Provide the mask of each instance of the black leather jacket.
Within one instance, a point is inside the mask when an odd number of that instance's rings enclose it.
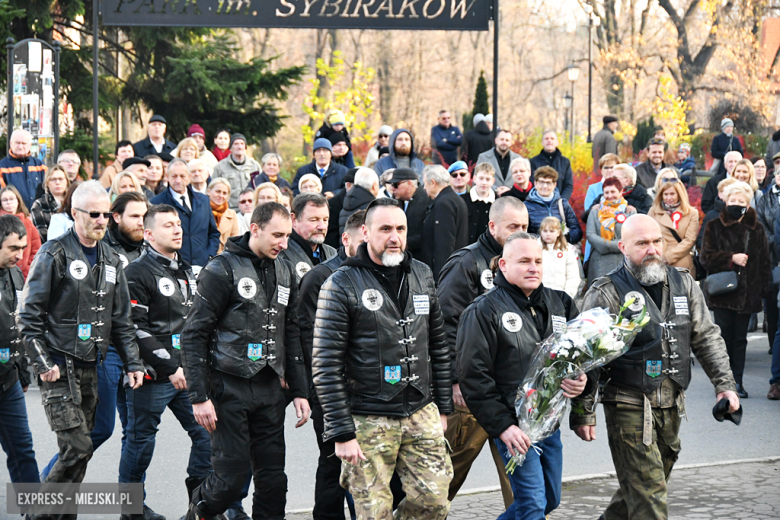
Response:
[[[10,269],[0,269],[0,332],[0,383],[0,389],[6,391],[15,384],[21,374],[23,379],[22,386],[30,385],[26,372],[27,363],[21,338],[16,320],[18,306],[24,283],[23,275],[17,266]]]
[[[128,241],[123,237],[117,227],[113,227],[108,229],[102,240],[111,247],[119,256],[123,267],[125,268],[133,261],[139,258],[144,249],[144,244],[143,240],[137,243],[132,243]]]
[[[242,236],[229,238],[224,253],[212,259],[201,272],[198,279],[198,290],[182,334],[182,360],[191,401],[196,403],[208,400],[209,369],[248,379],[267,367],[286,379],[293,397],[306,397],[306,381],[300,345],[300,333],[297,314],[298,290],[291,265],[284,260],[259,258],[248,247],[249,232]]]
[[[24,289],[18,319],[25,348],[33,363],[36,374],[47,372],[55,367],[49,352],[54,350],[60,355],[68,355],[85,362],[96,361],[98,348],[105,360],[109,343],[115,346],[128,372],[143,371],[135,338],[135,331],[131,318],[130,299],[126,280],[120,257],[103,242],[98,243],[97,263],[91,270],[74,228],[63,236],[47,241],[38,252],[31,266]]]
[[[353,413],[408,417],[433,400],[443,415],[453,412],[450,361],[435,285],[430,269],[407,253],[405,261],[401,264],[400,297],[394,291],[389,280],[368,257],[366,243],[359,247],[357,256],[349,259],[325,282],[321,291],[316,316],[312,365],[314,385],[324,413],[325,431],[322,439],[343,442],[354,437]]]
[[[190,265],[185,262],[177,255],[177,260],[172,260],[149,248],[136,260],[130,263],[125,270],[132,306],[132,315],[141,357],[144,362],[148,377],[156,381],[169,381],[168,377],[176,372],[181,365],[181,336],[187,316],[192,305],[196,282]]]
[[[289,261],[293,267],[298,287],[304,275],[310,271],[314,266],[336,255],[336,249],[326,244],[322,244],[319,249],[322,256],[316,264],[315,262],[312,250],[302,238],[293,231],[293,233],[288,241],[288,247],[279,256],[279,258]]]
[[[457,382],[456,339],[459,320],[465,308],[480,295],[493,288],[494,273],[489,268],[491,259],[502,254],[502,248],[487,230],[479,238],[477,242],[455,252],[449,259],[442,269],[439,277],[438,294],[441,306],[447,340],[452,356],[452,374],[453,382]]]
[[[510,285],[499,271],[496,277],[494,289],[476,299],[465,311],[461,318],[457,338],[459,383],[468,407],[479,423],[491,437],[497,437],[509,427],[518,424],[514,404],[518,389],[524,378],[539,343],[550,335],[559,327],[578,314],[577,307],[565,292],[548,289],[541,286],[527,298],[518,287]]]
[[[756,205],[756,211],[759,221],[764,228],[770,252],[771,259],[773,266],[780,262],[780,251],[778,248],[779,244],[775,244],[774,235],[774,228],[780,206],[780,187],[773,183],[773,184],[759,201]]]

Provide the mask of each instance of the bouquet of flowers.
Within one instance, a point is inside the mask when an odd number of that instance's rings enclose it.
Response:
[[[538,449],[533,445],[554,433],[565,413],[570,400],[563,395],[561,384],[565,378],[573,379],[595,368],[603,366],[626,352],[634,338],[650,320],[644,306],[631,320],[622,316],[626,309],[634,304],[635,298],[629,298],[614,317],[602,308],[594,308],[582,313],[548,338],[541,344],[518,391],[515,403],[520,428],[531,440],[533,449]],[[507,474],[524,463],[525,455],[517,453],[506,465]]]

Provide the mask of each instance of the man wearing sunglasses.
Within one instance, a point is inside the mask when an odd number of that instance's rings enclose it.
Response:
[[[466,195],[469,191],[469,184],[471,180],[471,175],[465,162],[463,161],[456,161],[449,166],[448,171],[451,178],[451,185],[456,194],[461,195]]]
[[[433,159],[435,163],[442,163],[450,165],[457,161],[458,155],[458,149],[463,140],[463,136],[459,128],[451,124],[451,116],[448,110],[441,110],[438,115],[438,124],[431,129],[431,144],[434,150]]]
[[[114,345],[124,365],[126,385],[136,389],[141,386],[144,374],[131,317],[129,291],[120,257],[102,240],[112,216],[109,197],[99,181],[86,181],[73,192],[71,217],[75,220],[72,230],[59,238],[49,240],[40,250],[32,264],[24,289],[18,319],[24,345],[42,382],[42,401],[52,430],[56,432],[60,449],[59,458],[49,472],[46,482],[61,483],[81,483],[94,449],[90,434],[94,426],[97,403],[97,372],[98,352],[104,360],[110,344]]]

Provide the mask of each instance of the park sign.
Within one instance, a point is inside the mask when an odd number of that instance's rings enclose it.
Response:
[[[218,27],[306,28],[349,29],[456,30],[487,31],[494,0],[102,0],[103,25],[120,26],[171,26]]]

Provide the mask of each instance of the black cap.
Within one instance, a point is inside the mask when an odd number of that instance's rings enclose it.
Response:
[[[162,152],[155,154],[164,162],[169,162],[173,161],[174,157],[173,155],[168,152],[162,151]]]
[[[328,138],[332,145],[334,145],[341,142],[345,142],[346,144],[346,139],[344,135],[340,132],[333,132]]]
[[[378,155],[380,156],[391,153],[390,152],[389,147],[386,146],[380,147],[378,151]]]
[[[344,178],[344,182],[354,183],[355,177],[355,175],[359,168],[355,167],[348,170]]]
[[[412,169],[408,168],[396,168],[389,179],[385,182],[392,184],[404,181],[411,180],[419,180],[418,175]]]
[[[131,157],[122,162],[122,167],[124,171],[130,166],[137,164],[143,164],[150,168],[151,162],[146,159],[139,157]]]
[[[609,115],[603,117],[603,124],[609,124],[615,122],[619,121],[618,120],[615,116]]]
[[[729,412],[730,403],[727,398],[722,398],[714,407],[712,412],[714,417],[717,421],[722,422],[727,419],[737,425],[741,424],[742,414],[743,413],[741,404],[738,410],[732,413]]]
[[[163,116],[156,114],[155,114],[149,119],[149,123],[155,122],[159,122],[167,125],[167,122]]]

